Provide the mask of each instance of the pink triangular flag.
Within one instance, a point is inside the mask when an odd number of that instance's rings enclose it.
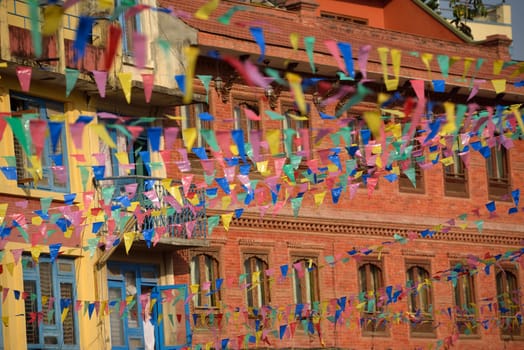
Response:
[[[187,196],[193,180],[193,174],[189,175],[182,176],[182,183],[183,187],[184,195]]]
[[[106,160],[106,154],[104,153],[96,153],[91,155],[96,159],[98,165],[104,165]]]
[[[143,73],[142,76],[143,85],[145,98],[146,102],[149,103],[151,99],[153,89],[154,81],[154,75],[150,73]]]
[[[32,142],[35,148],[35,152],[39,159],[41,157],[43,149],[45,144],[47,127],[47,122],[44,120],[31,120],[29,125]]]
[[[32,68],[30,67],[26,67],[20,66],[16,68],[16,73],[21,87],[23,92],[29,92],[31,79],[32,72]]]
[[[107,81],[108,73],[107,71],[94,71],[96,70],[92,71],[97,87],[99,91],[99,95],[103,98],[105,98],[106,92],[106,85]]]
[[[166,127],[168,128],[164,128],[164,148],[165,150],[169,150],[174,149],[174,144],[178,136],[179,132],[179,128],[177,127]]]
[[[81,122],[79,123],[73,123],[69,124],[71,136],[72,139],[76,149],[81,150],[83,146],[83,131],[86,124]]]
[[[424,80],[415,80],[411,79],[410,82],[419,100],[423,100],[425,99],[424,92]]]
[[[187,238],[191,238],[192,237],[192,233],[196,224],[196,221],[194,220],[192,221],[190,221],[186,222],[186,230]]]
[[[275,169],[275,173],[276,177],[280,177],[282,174],[283,165],[285,164],[287,158],[276,158],[275,160],[274,158]]]
[[[338,46],[338,43],[334,40],[331,39],[329,40],[324,41],[325,46],[329,49],[328,50],[331,54],[337,63],[338,66],[340,70],[347,74],[347,71],[345,65],[342,60],[340,54]]]
[[[20,259],[21,255],[23,251],[23,249],[12,249],[11,252],[13,256],[15,264],[16,265],[17,265]]]
[[[135,64],[137,68],[141,69],[145,66],[147,58],[147,37],[145,34],[138,32],[133,32],[132,36]]]
[[[243,110],[245,114],[249,120],[260,121],[261,119],[262,118],[255,113],[255,112],[248,108],[244,108]]]
[[[141,134],[144,129],[142,126],[138,126],[130,125],[132,126],[127,126],[126,129],[131,133],[132,137],[133,140],[137,140],[135,139]]]

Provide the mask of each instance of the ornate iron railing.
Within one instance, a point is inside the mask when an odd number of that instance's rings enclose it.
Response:
[[[118,211],[126,215],[133,214],[134,228],[146,240],[157,234],[164,238],[205,239],[207,231],[207,222],[205,206],[205,192],[191,186],[185,195],[180,183],[168,180],[143,176],[119,176],[117,177],[108,177],[94,181],[96,189],[96,202],[100,208],[110,206],[111,212]],[[101,234],[107,233],[107,222],[100,229]],[[123,232],[115,232],[119,235]]]

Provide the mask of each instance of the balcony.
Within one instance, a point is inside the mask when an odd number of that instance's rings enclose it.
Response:
[[[126,232],[136,232],[135,241],[146,244],[148,248],[161,244],[164,248],[176,246],[185,248],[199,246],[207,246],[207,221],[205,203],[205,191],[190,187],[186,196],[179,183],[164,179],[142,176],[118,176],[94,180],[95,192],[95,205],[94,212],[104,212],[107,218],[96,234],[105,241],[104,252],[98,264],[104,263],[123,239]],[[114,222],[126,217],[130,218],[119,224]]]
[[[30,7],[27,0],[8,0],[0,2],[0,60],[8,62],[8,68],[3,70],[3,74],[14,76],[16,66],[25,66],[32,67],[32,81],[41,81],[63,87],[66,68],[79,70],[80,74],[75,89],[85,91],[88,96],[98,96],[98,90],[91,71],[106,71],[105,63],[106,47],[108,43],[108,29],[111,22],[112,11],[97,12],[98,1],[90,0],[85,2],[93,4],[90,10],[78,4],[67,9],[63,15],[61,24],[53,35],[48,36],[42,35],[42,55],[36,58],[31,31]],[[158,44],[159,40],[174,47],[180,43],[197,44],[197,35],[195,30],[187,26],[180,20],[171,15],[154,11],[143,11],[136,16],[136,22],[141,24],[140,28],[127,28],[128,24],[124,22],[124,15],[118,18],[123,30],[122,45],[117,50],[117,54],[107,80],[106,99],[116,99],[125,104],[120,84],[115,73],[132,73],[132,95],[133,103],[147,104],[144,98],[142,74],[155,74],[155,79],[150,104],[168,106],[181,103],[182,93],[172,76],[185,73],[184,57],[181,50],[170,50],[167,55]],[[76,60],[74,44],[77,34],[77,27],[81,16],[90,13],[95,19],[88,38],[83,57]],[[145,66],[138,71],[131,43],[132,37],[131,32],[135,30],[147,35]],[[43,3],[42,9],[49,5]]]

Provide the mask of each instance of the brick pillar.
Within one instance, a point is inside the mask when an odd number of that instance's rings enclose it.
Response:
[[[319,6],[318,2],[315,0],[290,0],[285,5],[286,9],[290,11],[295,11],[299,13],[299,17],[302,23],[310,24],[315,22],[318,16],[317,14],[317,10]]]

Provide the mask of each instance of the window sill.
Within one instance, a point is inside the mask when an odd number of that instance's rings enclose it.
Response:
[[[51,197],[55,201],[64,202],[64,194],[71,193],[67,191],[59,192],[51,190],[47,190],[28,188],[18,187],[16,180],[6,180],[6,186],[3,186],[1,192],[2,194],[18,196],[34,198],[47,198]]]
[[[437,337],[435,333],[433,332],[410,332],[410,336],[411,338],[422,339],[420,338],[429,339],[436,339]]]

